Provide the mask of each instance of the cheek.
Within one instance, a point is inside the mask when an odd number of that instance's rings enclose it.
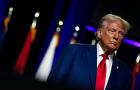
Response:
[[[108,45],[110,43],[111,39],[110,38],[106,36],[107,37],[103,37],[102,40],[102,42],[106,45]]]
[[[105,33],[103,38],[104,38],[108,40],[113,39],[113,34]]]
[[[110,36],[106,35],[103,37],[103,41],[108,42],[110,42],[113,38]]]
[[[119,38],[118,40],[118,44],[119,42],[121,45],[122,39],[123,41],[123,38]]]

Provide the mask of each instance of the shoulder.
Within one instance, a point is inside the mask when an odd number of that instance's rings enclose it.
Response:
[[[69,48],[82,49],[86,49],[91,48],[96,46],[94,45],[86,44],[76,43],[74,44],[69,44],[64,48]]]

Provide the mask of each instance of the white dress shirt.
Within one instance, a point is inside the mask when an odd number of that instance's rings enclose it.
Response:
[[[106,65],[107,69],[106,76],[105,85],[104,90],[106,88],[109,78],[111,72],[113,60],[113,55],[115,54],[108,55],[108,57],[110,58],[106,59]],[[105,53],[104,52],[99,43],[97,43],[97,69],[99,64],[103,58],[101,55]]]

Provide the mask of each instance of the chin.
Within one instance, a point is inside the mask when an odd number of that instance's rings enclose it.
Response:
[[[118,47],[114,46],[110,46],[109,48],[114,51],[118,49]]]

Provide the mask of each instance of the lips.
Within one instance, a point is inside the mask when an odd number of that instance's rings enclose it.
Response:
[[[116,42],[112,42],[112,44],[116,46],[118,43]]]

